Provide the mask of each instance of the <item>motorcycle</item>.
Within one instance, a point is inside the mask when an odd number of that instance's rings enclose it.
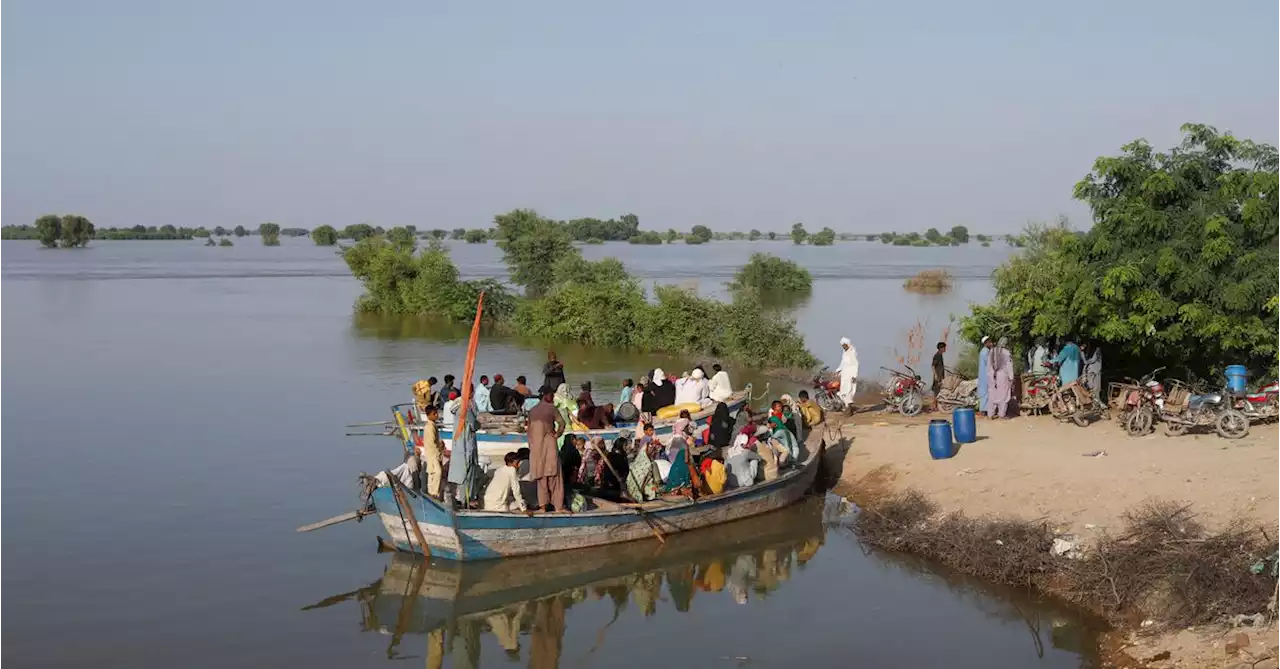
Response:
[[[1234,408],[1248,417],[1251,422],[1263,422],[1280,418],[1280,382],[1273,382],[1260,388],[1255,392],[1242,395],[1233,394]]]
[[[1220,437],[1230,439],[1244,438],[1249,432],[1250,420],[1244,413],[1234,408],[1232,401],[1226,399],[1223,393],[1192,393],[1187,385],[1180,381],[1170,380],[1168,391],[1160,407],[1159,418],[1165,425],[1165,435],[1178,436],[1185,434],[1190,428],[1200,426],[1213,426]]]
[[[833,412],[842,412],[845,408],[845,404],[839,395],[840,387],[840,378],[832,378],[832,375],[827,374],[828,367],[823,367],[812,380],[813,398],[824,411]]]
[[[1129,436],[1144,436],[1152,431],[1157,417],[1164,404],[1164,386],[1154,378],[1165,367],[1160,367],[1143,376],[1140,380],[1127,379],[1127,391],[1124,395],[1121,422]]]
[[[911,367],[906,365],[907,373],[884,367],[880,369],[889,373],[892,378],[888,390],[883,397],[887,404],[896,408],[902,415],[910,417],[918,415],[923,409],[923,400],[921,378]]]
[[[1090,416],[1100,413],[1101,409],[1091,393],[1085,386],[1082,379],[1078,379],[1057,388],[1050,394],[1048,403],[1051,414],[1059,420],[1071,419],[1077,426],[1083,427],[1088,425]]]
[[[1040,374],[1024,373],[1021,378],[1023,391],[1020,405],[1022,410],[1036,413],[1048,407],[1050,398],[1058,386],[1058,377],[1054,374]]]

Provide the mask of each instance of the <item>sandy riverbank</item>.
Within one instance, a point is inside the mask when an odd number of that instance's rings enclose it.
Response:
[[[1210,434],[1169,438],[1160,433],[1137,439],[1128,437],[1117,425],[1102,422],[1083,428],[1044,417],[978,422],[978,442],[964,445],[953,459],[936,461],[929,457],[926,428],[928,414],[913,419],[865,412],[854,417],[855,426],[837,418],[828,429],[852,440],[837,491],[863,503],[910,488],[923,492],[944,512],[961,511],[970,516],[998,516],[1048,520],[1057,533],[1074,534],[1085,546],[1105,532],[1120,532],[1124,513],[1154,499],[1190,504],[1200,522],[1212,529],[1241,518],[1276,537],[1279,499],[1277,474],[1280,463],[1277,425],[1255,426],[1247,438],[1231,442]],[[1135,636],[1120,630],[1108,642],[1111,651],[1120,650],[1138,662],[1129,666],[1198,667],[1274,666],[1280,651],[1275,627],[1245,633],[1250,645],[1227,651],[1234,632],[1214,627]],[[1123,663],[1123,656],[1112,652],[1108,656]],[[1168,651],[1167,659],[1148,661]]]

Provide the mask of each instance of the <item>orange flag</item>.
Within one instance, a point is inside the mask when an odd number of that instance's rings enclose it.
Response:
[[[462,381],[462,391],[458,422],[453,434],[457,439],[465,432],[467,419],[469,415],[469,409],[472,396],[472,378],[474,370],[475,356],[477,350],[480,330],[481,318],[483,308],[484,292],[479,293],[476,314],[470,336]]]

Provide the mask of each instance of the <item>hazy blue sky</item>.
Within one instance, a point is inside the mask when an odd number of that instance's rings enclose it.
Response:
[[[28,223],[41,213],[82,213],[100,226],[257,224],[267,220],[298,227],[359,222],[426,227],[485,227],[497,212],[527,206],[558,218],[636,213],[647,228],[784,229],[795,221],[849,231],[913,230],[957,224],[999,233],[1064,212],[1086,225],[1087,211],[1069,196],[1094,159],[1139,136],[1168,147],[1184,121],[1200,121],[1272,144],[1278,139],[1277,2],[814,2],[291,2],[236,2],[6,0],[3,5],[3,223]]]

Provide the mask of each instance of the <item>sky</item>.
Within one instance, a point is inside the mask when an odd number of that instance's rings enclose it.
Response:
[[[426,228],[487,227],[495,214],[522,206],[559,219],[636,214],[648,229],[787,230],[793,222],[851,232],[905,231],[965,224],[971,231],[1002,233],[1063,214],[1087,228],[1090,214],[1070,193],[1096,159],[1141,136],[1162,149],[1178,142],[1180,124],[1195,121],[1275,145],[1278,132],[1277,1],[1144,1],[871,3],[858,0],[789,2],[424,2],[48,0],[5,0],[2,15],[2,184],[0,222],[29,223],[43,213],[80,213],[99,225],[255,226],[266,221],[304,228],[365,222]]]

